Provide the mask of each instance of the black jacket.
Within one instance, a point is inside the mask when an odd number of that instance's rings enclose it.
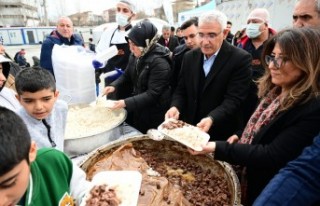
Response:
[[[230,45],[228,42],[224,41],[208,75],[204,81],[200,78],[203,72],[203,62],[204,56],[200,49],[190,50],[184,56],[178,86],[173,94],[171,106],[176,106],[180,112],[184,121],[196,125],[203,118],[210,116],[214,121],[213,125],[209,131],[211,140],[225,140],[241,127],[242,123],[240,113],[249,90],[249,85],[251,77],[251,58],[249,54],[243,50]]]
[[[179,41],[177,37],[171,36],[170,35],[168,46],[166,47],[168,47],[170,51],[173,51],[178,45],[179,47]],[[167,46],[165,44],[165,40],[162,35],[158,41],[159,44],[165,47]]]
[[[319,133],[320,117],[320,99],[313,99],[307,103],[290,109],[280,113],[267,125],[261,128],[254,137],[251,145],[247,144],[230,144],[218,141],[216,144],[215,159],[226,161],[230,163],[245,166],[247,167],[248,185],[248,205],[252,205],[253,202],[272,178],[282,168],[290,161],[297,158],[305,147],[312,144],[313,138]]]
[[[190,50],[186,45],[187,44],[183,44],[181,45],[180,45],[174,49],[172,57],[173,62],[172,69],[172,73],[171,82],[172,90],[174,91],[177,86],[178,82],[178,78],[181,70],[182,61],[185,53]]]
[[[171,91],[169,83],[170,79],[171,63],[169,55],[170,51],[158,44],[155,44],[143,57],[137,58],[132,55],[130,56],[128,65],[123,75],[111,84],[112,86],[119,87],[126,84],[131,84],[133,88],[133,92],[132,96],[125,99],[126,108],[128,112],[133,112],[133,126],[144,133],[151,128],[155,128],[164,121],[164,116],[169,107]]]

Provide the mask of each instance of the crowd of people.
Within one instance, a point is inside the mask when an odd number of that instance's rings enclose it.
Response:
[[[135,17],[137,12],[134,4],[129,0],[120,0],[116,7],[117,27],[106,29],[96,47],[91,41],[90,49],[94,52],[99,53],[114,45],[118,48],[118,54],[109,60],[106,65],[95,65],[96,79],[98,84],[102,73],[119,69],[123,72],[114,79],[107,79],[103,94],[115,100],[112,109],[125,108],[128,112],[127,122],[134,128],[144,133],[160,124],[166,119],[179,119],[196,126],[210,135],[210,141],[199,151],[188,149],[192,155],[212,154],[215,159],[231,163],[238,175],[241,185],[242,205],[315,205],[320,203],[320,136],[319,132],[320,116],[320,46],[318,42],[320,38],[320,0],[298,0],[294,7],[292,28],[287,28],[277,32],[269,26],[270,18],[268,10],[261,8],[253,9],[248,16],[245,30],[235,34],[231,33],[232,22],[228,21],[225,14],[217,10],[202,14],[199,18],[191,18],[182,24],[174,35],[170,26],[165,25],[160,36],[155,25],[146,19],[133,26],[131,22]],[[84,45],[83,40],[73,32],[72,21],[67,17],[61,17],[58,21],[57,27],[42,44],[40,60],[40,66],[27,68],[21,64],[17,65],[6,53],[4,47],[0,47],[0,205],[57,205],[61,200],[70,205],[79,204],[88,186],[84,172],[64,154],[64,135],[68,105],[63,101],[58,99],[60,93],[56,88],[51,56],[54,44]],[[17,59],[23,57],[24,50],[17,53]]]

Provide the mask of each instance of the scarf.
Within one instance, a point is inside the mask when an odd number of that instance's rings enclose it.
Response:
[[[259,105],[249,120],[239,141],[239,143],[246,144],[251,144],[252,141],[254,137],[259,131],[262,127],[270,123],[278,113],[279,112],[280,104],[280,97],[278,93],[276,92],[277,88],[273,88],[266,96],[266,97],[262,99]]]

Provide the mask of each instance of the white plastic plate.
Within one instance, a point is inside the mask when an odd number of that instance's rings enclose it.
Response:
[[[174,121],[176,120],[169,119],[165,121],[160,125],[159,124],[158,130],[170,138],[175,140],[188,147],[196,151],[202,151],[202,145],[204,145],[208,142],[210,138],[209,134],[206,133],[200,130],[199,128],[192,125],[188,124],[180,128],[171,129],[167,129],[163,128],[163,124],[167,123],[170,121]]]
[[[141,173],[137,171],[104,171],[96,174],[93,178],[91,183],[92,185],[88,190],[88,191],[81,203],[81,206],[85,206],[86,202],[86,201],[90,196],[90,191],[94,186],[98,185],[107,184],[108,188],[110,187],[115,189],[115,192],[117,196],[121,201],[121,202],[120,206],[136,206],[138,201],[139,193],[141,185],[142,177]]]

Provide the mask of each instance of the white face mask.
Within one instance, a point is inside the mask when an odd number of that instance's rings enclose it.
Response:
[[[263,23],[249,23],[246,28],[246,33],[247,35],[250,39],[258,37],[261,34],[260,27],[262,24]]]
[[[123,27],[129,24],[128,19],[129,17],[121,13],[117,13],[116,16],[116,22],[117,22],[119,26]]]

